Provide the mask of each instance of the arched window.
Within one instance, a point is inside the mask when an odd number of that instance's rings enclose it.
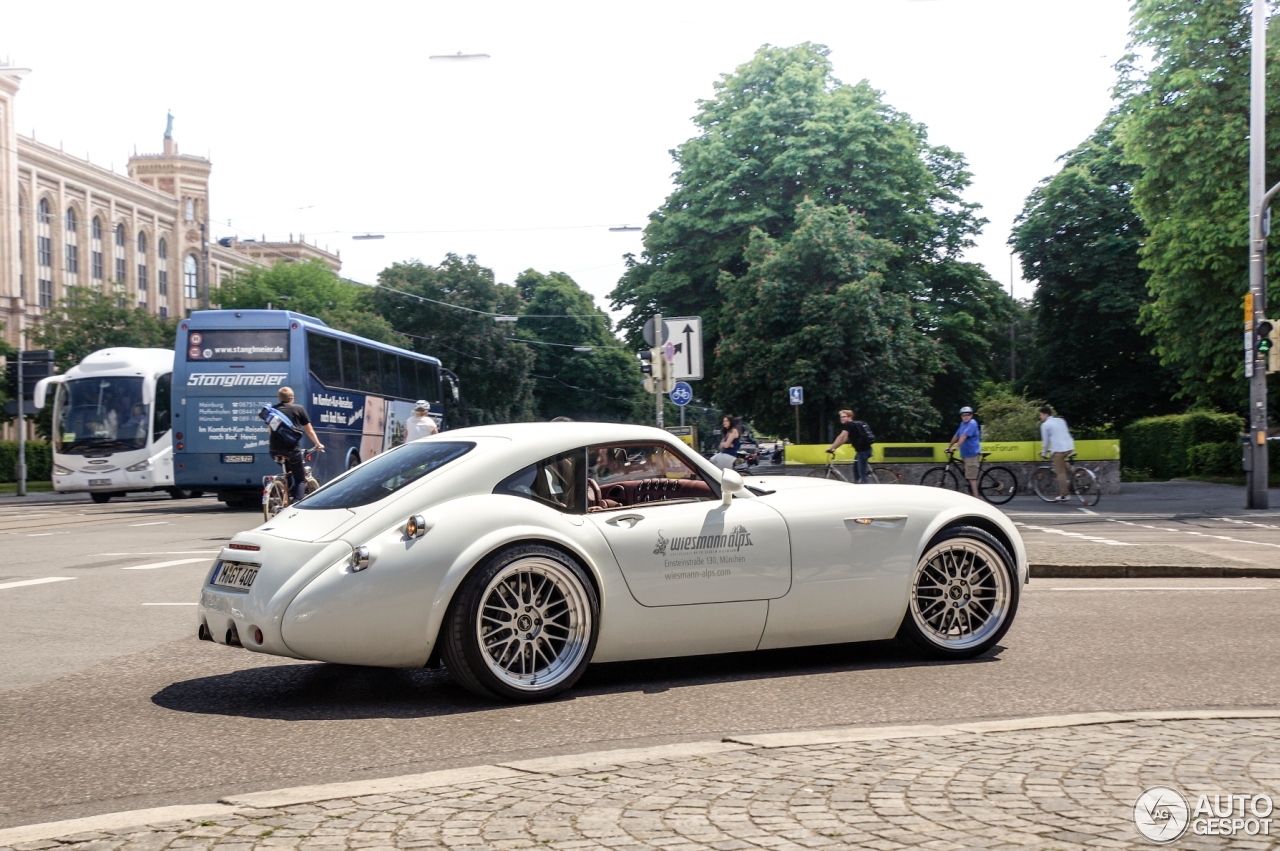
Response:
[[[79,257],[78,244],[78,222],[74,209],[69,207],[66,211],[64,233],[66,286],[74,286],[78,284]]]
[[[157,270],[158,292],[162,305],[167,296],[168,288],[167,247],[167,241],[163,237],[159,239],[157,247]],[[163,305],[161,310],[164,310]]]
[[[91,273],[92,279],[97,285],[101,286],[104,276],[103,233],[102,223],[100,217],[94,216],[91,225]]]
[[[194,254],[188,254],[185,259],[184,264],[184,294],[187,299],[194,299],[198,298],[198,265],[197,260]]]
[[[40,307],[47,308],[51,306],[53,289],[52,278],[52,218],[48,199],[41,199],[38,205],[37,223],[38,285],[38,302]]]
[[[146,292],[148,284],[147,241],[145,233],[140,231],[137,237],[137,287],[140,303],[146,304]]]
[[[115,231],[114,249],[115,269],[115,281],[120,284],[124,284],[127,280],[126,237],[124,225],[118,224]]]

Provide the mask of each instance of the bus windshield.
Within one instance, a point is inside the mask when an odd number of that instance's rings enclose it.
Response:
[[[146,446],[149,432],[150,406],[142,403],[143,379],[139,377],[119,376],[113,377],[73,379],[58,385],[56,406],[57,420],[54,430],[55,450],[62,453],[79,453],[97,450],[120,451],[140,449]]]

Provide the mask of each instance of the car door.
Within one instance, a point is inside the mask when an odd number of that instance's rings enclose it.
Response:
[[[778,513],[759,500],[741,496],[726,507],[700,473],[672,447],[661,444],[622,444],[591,447],[588,454],[592,487],[604,495],[600,504],[591,506],[587,516],[606,538],[635,600],[648,607],[772,599],[786,594],[791,584],[791,551],[786,524]]]

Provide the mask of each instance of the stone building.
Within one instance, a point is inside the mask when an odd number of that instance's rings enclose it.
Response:
[[[210,160],[180,152],[169,121],[161,153],[129,156],[126,176],[17,133],[14,106],[23,70],[0,64],[0,316],[6,338],[16,346],[25,341],[23,332],[38,323],[41,315],[60,300],[69,287],[115,285],[125,300],[162,316],[181,316],[206,304],[207,287],[216,286],[239,268],[317,258],[338,271],[341,257],[304,241],[273,242],[232,239],[213,241],[208,234]]]

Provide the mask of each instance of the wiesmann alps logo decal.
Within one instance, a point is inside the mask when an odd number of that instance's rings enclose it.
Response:
[[[739,551],[744,547],[753,546],[750,534],[743,525],[738,525],[729,534],[720,534],[676,537],[669,539],[659,530],[654,552],[655,555],[667,555],[669,548],[672,555],[680,552]]]
[[[254,373],[238,374],[216,373],[191,373],[188,378],[187,386],[207,386],[228,387],[251,386],[276,386],[284,383],[287,373]]]

